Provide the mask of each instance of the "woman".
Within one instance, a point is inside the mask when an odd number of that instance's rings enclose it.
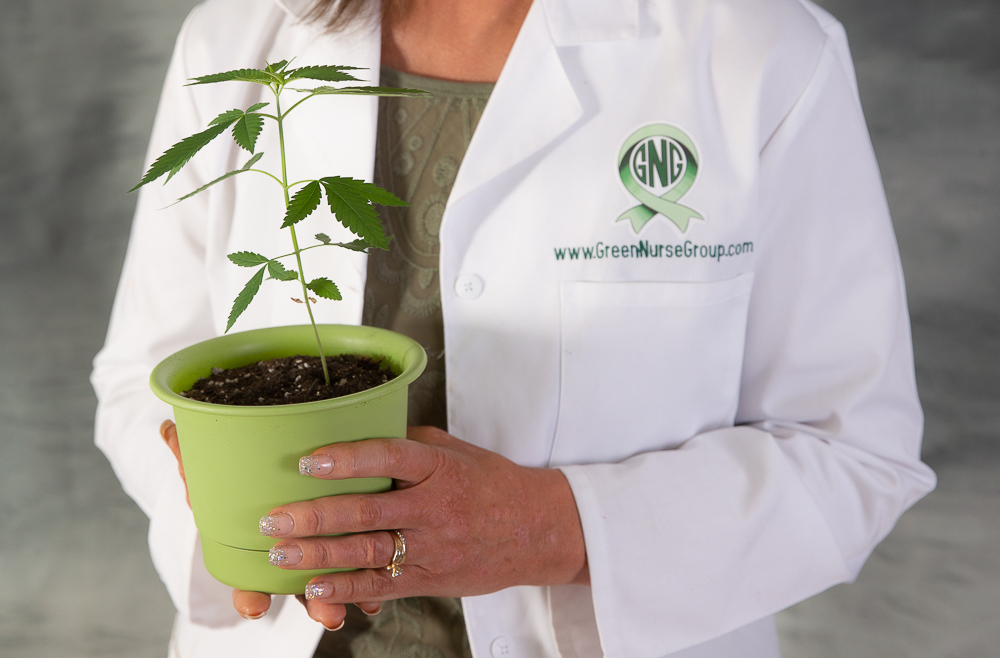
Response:
[[[366,498],[332,498],[280,507],[262,520],[262,530],[280,540],[271,556],[282,568],[361,567],[311,581],[304,610],[256,593],[234,592],[233,603],[246,622],[227,616],[228,594],[204,572],[181,481],[153,435],[167,411],[144,387],[151,366],[177,348],[221,333],[230,302],[242,284],[224,254],[273,238],[276,209],[242,176],[160,214],[152,212],[234,164],[235,149],[215,144],[164,187],[142,193],[106,347],[96,360],[94,378],[100,401],[97,438],[129,492],[149,515],[152,557],[179,610],[172,646],[176,655],[398,655],[464,655],[466,639],[476,656],[778,656],[772,613],[851,578],[901,513],[934,486],[933,473],[919,461],[920,423],[900,265],[842,28],[806,0],[418,1],[389,6],[373,24],[363,10],[332,33],[322,24],[325,6],[267,0],[208,0],[185,23],[168,77],[150,149],[155,155],[226,108],[248,106],[258,91],[234,84],[184,89],[189,77],[296,57],[296,64],[346,63],[433,88],[437,100],[413,109],[348,98],[305,107],[288,139],[309,161],[301,168],[377,180],[415,202],[409,215],[387,217],[401,247],[387,257],[352,257],[321,265],[344,291],[344,301],[321,307],[320,321],[410,326],[440,365],[422,387],[409,442],[376,440],[322,448],[302,462],[307,477],[390,476],[397,490]],[[300,322],[288,299],[271,295],[246,312],[238,329]],[[408,639],[357,617],[337,633],[321,631],[339,628],[354,603],[367,613],[380,612],[413,629]],[[387,572],[399,534],[408,548],[399,578]],[[460,118],[451,145],[439,141],[448,119]],[[176,451],[176,432],[166,422],[163,436]],[[462,597],[462,615],[443,597]]]

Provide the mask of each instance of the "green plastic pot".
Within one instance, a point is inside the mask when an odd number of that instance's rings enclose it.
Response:
[[[318,355],[311,325],[262,329],[226,335],[193,345],[168,357],[155,368],[149,381],[156,396],[173,406],[191,506],[199,532],[206,568],[215,578],[232,587],[275,594],[301,594],[310,578],[342,569],[306,571],[286,570],[268,564],[268,551],[277,541],[258,532],[258,520],[278,505],[339,494],[382,492],[392,486],[388,477],[331,481],[301,476],[298,472],[298,459],[331,443],[372,438],[406,437],[407,387],[420,375],[426,364],[426,354],[418,342],[397,333],[372,327],[319,325],[320,335],[327,355],[357,354],[386,359],[397,376],[389,382],[366,391],[334,399],[300,404],[248,407],[212,404],[191,400],[179,395],[215,367],[234,368],[266,359],[296,355]]]

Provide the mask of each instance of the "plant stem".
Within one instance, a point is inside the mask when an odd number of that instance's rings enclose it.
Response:
[[[299,277],[303,293],[303,301],[306,306],[310,321],[316,340],[326,385],[329,386],[331,383],[322,343],[311,307],[301,256],[301,251],[299,247],[294,226],[289,226],[291,235],[294,253],[297,262]],[[275,95],[278,131],[282,173],[282,179],[286,208],[290,205],[290,201],[286,162],[285,146],[283,134],[283,117],[280,106],[280,89],[272,88]]]

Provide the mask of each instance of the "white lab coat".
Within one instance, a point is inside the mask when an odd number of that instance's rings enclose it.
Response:
[[[469,635],[477,656],[768,658],[779,655],[771,614],[854,576],[900,514],[934,486],[934,474],[918,460],[921,426],[900,263],[842,27],[806,0],[538,0],[528,14],[461,166],[441,226],[440,281],[445,330],[450,432],[528,466],[560,466],[572,486],[584,527],[592,587],[521,587],[463,600]],[[232,301],[249,276],[224,255],[246,249],[273,255],[286,251],[277,188],[261,176],[245,173],[165,211],[167,203],[248,159],[229,139],[218,139],[165,187],[155,184],[142,191],[106,345],[95,361],[93,381],[100,399],[96,437],[128,492],[150,517],[151,556],[178,609],[172,656],[310,656],[321,631],[295,602],[282,602],[261,622],[240,621],[231,610],[228,589],[212,581],[201,564],[197,536],[174,463],[155,430],[171,411],[148,392],[147,377],[154,364],[176,349],[222,333]],[[183,88],[185,78],[297,56],[295,65],[337,62],[379,70],[378,28],[328,36],[294,18],[301,7],[264,0],[208,0],[185,23],[167,78],[150,148],[152,158],[223,111],[264,99],[262,88],[242,82]],[[634,130],[658,122],[682,129],[697,147],[698,177],[680,202],[700,213],[684,231],[658,215],[638,232],[617,217],[637,203],[618,178],[618,150]],[[296,109],[287,132],[292,179],[336,174],[371,179],[377,105],[375,99],[326,97]],[[306,272],[336,280],[345,300],[320,304],[319,321],[359,323],[366,267],[364,255],[325,249],[306,253]],[[305,322],[286,284],[268,282],[235,329]],[[299,235],[349,236],[322,209],[302,224]],[[260,142],[266,165],[276,163],[270,124]]]

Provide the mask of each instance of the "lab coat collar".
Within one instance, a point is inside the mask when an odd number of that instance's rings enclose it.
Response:
[[[315,4],[315,0],[274,0],[277,5],[294,18],[299,19],[303,18],[310,8]]]
[[[594,42],[633,39],[638,35],[639,0],[601,0],[586,2],[579,0],[541,0],[545,6],[554,43],[558,46],[569,46]]]
[[[602,0],[587,2],[580,0],[539,0],[544,3],[549,20],[553,40],[557,46],[578,45],[584,43],[636,38],[638,31],[638,0]],[[313,5],[316,0],[274,0],[282,9],[295,18],[301,19]]]
[[[583,107],[562,63],[557,47],[554,42],[545,4],[537,1],[530,9],[502,71],[470,144],[447,204],[452,205],[473,190],[530,158],[567,131],[583,114]],[[516,125],[516,133],[510,130]]]

